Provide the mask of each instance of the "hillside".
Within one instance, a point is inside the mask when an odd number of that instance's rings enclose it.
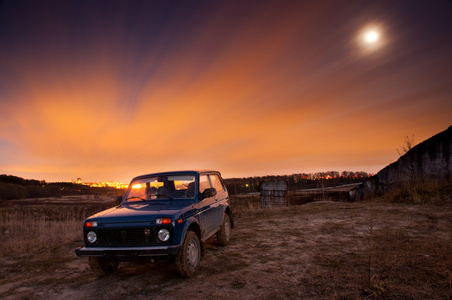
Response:
[[[350,193],[350,198],[354,200],[360,200],[378,195],[384,194],[396,190],[401,190],[405,193],[411,194],[410,197],[414,198],[418,198],[417,193],[426,189],[430,190],[438,188],[447,190],[452,184],[452,125],[449,128],[422,142],[412,148],[395,162],[384,168]],[[423,199],[413,199],[420,202]]]

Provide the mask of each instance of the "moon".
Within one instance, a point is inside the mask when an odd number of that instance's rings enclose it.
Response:
[[[377,32],[373,31],[368,33],[367,33],[365,37],[365,40],[369,43],[374,43],[378,40],[379,36]]]
[[[367,55],[379,50],[386,45],[387,41],[386,40],[386,36],[383,25],[379,24],[369,24],[358,31],[355,37],[356,46],[362,55]]]

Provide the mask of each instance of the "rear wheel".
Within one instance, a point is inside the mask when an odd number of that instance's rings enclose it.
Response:
[[[89,264],[94,273],[100,277],[105,275],[112,274],[118,268],[119,264],[120,263],[116,261],[111,259],[107,259],[102,257],[91,257],[93,256],[89,257]]]
[[[221,246],[225,246],[228,244],[229,244],[231,233],[231,222],[229,217],[226,213],[224,217],[223,223],[220,228],[220,229],[217,233],[217,238],[218,242]]]
[[[175,261],[176,267],[178,274],[182,277],[189,277],[194,275],[198,272],[201,256],[201,244],[197,235],[192,231],[188,231],[186,235],[183,243],[182,248],[176,256]]]

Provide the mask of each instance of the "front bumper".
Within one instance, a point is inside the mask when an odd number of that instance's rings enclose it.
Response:
[[[144,257],[161,256],[176,255],[179,251],[181,247],[179,244],[174,246],[167,246],[145,247],[80,247],[75,249],[76,256],[99,256],[122,257]]]

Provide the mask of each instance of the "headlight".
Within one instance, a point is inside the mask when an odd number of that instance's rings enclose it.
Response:
[[[170,233],[169,232],[167,229],[160,229],[158,233],[158,237],[160,241],[164,242],[168,241],[170,237]]]
[[[93,243],[95,243],[97,240],[97,235],[94,231],[90,231],[89,233],[88,231],[87,238],[88,242]]]

